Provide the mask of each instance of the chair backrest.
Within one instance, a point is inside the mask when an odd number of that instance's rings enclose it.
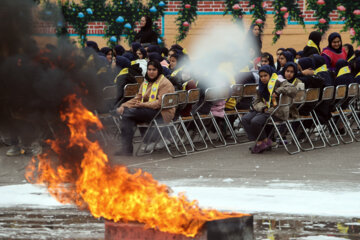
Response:
[[[320,89],[318,88],[308,88],[310,89],[306,89],[306,101],[305,101],[306,103],[317,102],[319,99],[320,93]]]
[[[356,83],[351,83],[348,87],[348,95],[346,96],[350,97],[354,97],[358,96],[359,92],[359,87],[358,85],[360,84]]]
[[[243,97],[255,97],[257,93],[257,90],[258,84],[245,84],[243,90],[242,98]]]
[[[293,104],[301,104],[305,102],[306,98],[306,91],[304,90],[298,90],[296,95],[293,100]]]
[[[323,101],[330,100],[332,100],[334,96],[334,92],[335,88],[334,86],[328,86],[323,89],[322,98]]]
[[[173,108],[178,106],[178,99],[179,95],[176,93],[167,93],[162,96],[162,100],[161,109],[166,109]]]
[[[290,97],[286,95],[281,94],[279,98],[279,105],[277,106],[281,107],[288,106],[292,104],[293,99]]]
[[[131,98],[136,96],[139,90],[140,85],[137,83],[133,83],[135,84],[129,84],[125,85],[124,90],[124,98]]]
[[[231,85],[231,98],[240,98],[242,96],[244,87],[242,84],[233,84],[235,85]]]
[[[189,91],[188,89],[188,93],[187,102],[189,104],[193,104],[198,102],[200,97],[200,89],[190,89]]]
[[[104,87],[102,91],[103,95],[103,99],[106,100],[113,100],[117,98],[117,85],[110,85],[112,86],[108,86]]]
[[[345,85],[338,85],[336,88],[335,92],[335,96],[334,98],[335,100],[339,100],[345,98],[346,96],[347,86]]]
[[[178,94],[178,105],[182,105],[187,103],[187,91],[183,90],[180,90],[175,92]]]
[[[144,77],[142,76],[135,76],[135,79],[137,83],[141,85],[144,80]]]
[[[210,88],[206,89],[205,94],[205,101],[210,102],[221,100],[224,100],[229,98],[230,96],[230,91],[229,87],[216,87],[218,88],[213,87],[215,88]]]

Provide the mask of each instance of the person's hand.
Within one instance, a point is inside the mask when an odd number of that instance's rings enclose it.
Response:
[[[124,107],[123,106],[119,106],[121,107],[117,108],[116,112],[120,115],[122,115],[124,111]]]
[[[134,107],[137,108],[145,107],[145,103],[144,103],[140,101],[136,102],[134,105]]]
[[[278,96],[275,91],[274,93],[273,91],[272,96],[274,98],[278,97]]]
[[[302,74],[307,76],[311,76],[314,75],[314,70],[312,69],[306,69],[302,71]]]

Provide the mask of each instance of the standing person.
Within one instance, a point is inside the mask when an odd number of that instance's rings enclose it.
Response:
[[[149,44],[157,45],[157,41],[158,37],[157,33],[152,29],[153,23],[150,17],[148,16],[143,16],[142,18],[141,16],[140,25],[141,29],[136,35],[134,41],[142,44],[151,45]]]
[[[327,47],[323,49],[322,55],[325,59],[328,69],[333,72],[336,70],[336,63],[341,59],[345,60],[347,59],[347,55],[345,50],[342,46],[342,40],[340,34],[336,32],[329,34],[328,41],[328,45]]]
[[[256,98],[253,103],[253,107],[254,111],[247,113],[241,120],[242,123],[250,141],[256,140],[262,129],[266,121],[271,113],[275,109],[276,105],[275,101],[278,101],[278,97],[282,94],[286,95],[290,97],[295,97],[297,91],[295,86],[289,83],[285,80],[281,82],[279,81],[274,69],[267,65],[264,65],[259,70],[260,78],[259,87]],[[260,153],[264,151],[272,146],[272,142],[266,134],[264,130],[254,148],[250,149],[252,153]],[[280,107],[274,115],[274,119],[287,120],[289,116],[289,107]]]
[[[262,43],[261,34],[261,30],[259,26],[260,25],[254,24],[253,23],[250,27],[248,34],[248,40],[254,43],[253,50],[254,48],[255,54],[255,58],[260,57],[261,55]]]
[[[321,55],[320,44],[322,38],[322,34],[321,33],[317,31],[314,31],[310,33],[307,44],[304,48],[303,51],[303,57],[309,57],[313,55],[314,54],[316,54]]]
[[[121,115],[121,137],[122,149],[114,154],[121,155],[132,155],[133,150],[132,139],[134,135],[135,129],[137,123],[150,122],[155,116],[161,107],[162,96],[167,93],[174,93],[175,91],[173,86],[169,80],[162,75],[162,67],[158,61],[150,61],[147,67],[147,71],[144,82],[141,85],[138,94],[132,99],[124,103],[117,109],[117,113]],[[175,108],[163,110],[159,118],[165,122],[169,122],[174,118],[175,112]]]

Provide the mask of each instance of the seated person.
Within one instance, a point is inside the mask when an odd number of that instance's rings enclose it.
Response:
[[[147,67],[147,71],[144,82],[140,86],[139,92],[136,97],[124,103],[117,109],[117,113],[121,115],[121,141],[122,145],[121,151],[114,153],[118,155],[132,155],[133,149],[132,140],[137,123],[150,122],[155,116],[161,107],[162,96],[167,93],[174,93],[175,91],[173,86],[169,80],[162,75],[162,67],[158,61],[150,61]],[[158,117],[165,122],[169,122],[174,118],[175,112],[175,108],[163,110]]]
[[[266,64],[259,69],[260,78],[259,87],[256,98],[253,103],[253,110],[242,117],[241,122],[247,134],[250,141],[256,140],[259,136],[259,140],[251,150],[252,153],[260,153],[272,147],[272,142],[263,130],[261,137],[259,135],[264,125],[270,115],[275,109],[277,105],[278,98],[281,93],[290,97],[295,97],[297,91],[295,86],[289,83],[285,80],[281,82],[279,81],[278,76],[273,68]],[[283,120],[287,120],[289,116],[289,107],[282,107],[272,116],[276,119]]]

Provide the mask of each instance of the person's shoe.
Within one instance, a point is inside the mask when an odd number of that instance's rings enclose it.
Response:
[[[153,150],[155,146],[155,142],[151,142],[153,143],[150,143],[146,145],[141,146],[141,151],[146,151],[147,152]]]
[[[237,134],[245,134],[245,132],[244,128],[239,128],[241,129],[236,129],[235,132]]]
[[[18,145],[14,145],[6,152],[6,156],[18,156],[22,154],[22,150]]]
[[[264,142],[263,142],[259,145],[256,144],[252,149],[251,147],[251,152],[252,154],[256,154],[261,153],[265,151],[267,147],[267,144]]]
[[[272,149],[273,142],[272,141],[269,137],[266,142],[266,147],[267,145],[266,150],[267,151],[271,151]]]
[[[165,146],[165,145],[163,141],[162,140],[155,145],[155,150],[160,150],[166,147]],[[171,143],[170,140],[166,139],[165,140],[167,145],[169,145]]]

